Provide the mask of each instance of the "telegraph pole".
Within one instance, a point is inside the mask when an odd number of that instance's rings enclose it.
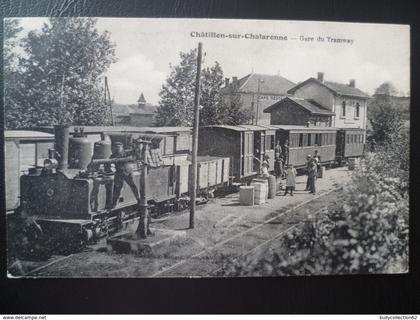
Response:
[[[194,113],[193,132],[192,155],[192,164],[190,172],[189,190],[190,196],[190,211],[189,228],[192,229],[194,228],[194,219],[196,203],[197,179],[197,160],[198,138],[199,116],[200,93],[201,79],[201,71],[202,49],[202,45],[201,41],[198,45],[197,67],[196,78],[195,98],[194,103]]]

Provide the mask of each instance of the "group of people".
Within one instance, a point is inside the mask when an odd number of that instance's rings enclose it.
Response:
[[[285,171],[285,167],[288,163],[288,153],[289,149],[288,144],[288,140],[286,140],[282,148],[279,141],[278,140],[274,150],[275,160],[275,174],[276,178],[284,178],[286,173]]]
[[[293,164],[289,163],[288,154],[288,141],[286,140],[282,148],[279,141],[278,141],[275,147],[275,172],[276,178],[286,178],[286,187],[284,195],[290,194],[292,196],[295,189],[296,179],[297,172]],[[313,155],[307,155],[306,167],[307,173],[307,181],[305,190],[315,195],[316,191],[316,181],[321,165],[321,160],[317,150],[315,150]],[[261,168],[261,176],[268,176],[270,164],[268,155],[264,155],[263,162],[256,158],[260,162]]]
[[[307,155],[306,170],[307,168],[307,181],[305,191],[308,191],[313,194],[316,194],[316,181],[318,174],[319,169],[320,171],[320,157],[317,151],[315,151],[314,155]],[[293,196],[293,191],[295,190],[296,178],[297,173],[295,168],[294,168],[293,164],[288,164],[286,167],[286,187],[285,191],[284,196],[290,192],[290,195]]]

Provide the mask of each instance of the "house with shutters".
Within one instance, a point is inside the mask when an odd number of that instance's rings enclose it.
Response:
[[[299,98],[314,102],[323,108],[332,112],[331,123],[331,127],[342,128],[360,128],[366,130],[367,122],[367,103],[370,98],[370,96],[357,88],[355,80],[350,80],[348,84],[344,84],[330,81],[324,81],[324,73],[318,72],[317,78],[310,78],[288,90],[288,93],[294,96],[295,98]]]

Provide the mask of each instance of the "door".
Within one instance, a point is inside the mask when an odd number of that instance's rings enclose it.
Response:
[[[253,174],[253,167],[254,145],[254,137],[253,132],[244,132],[243,135],[243,175],[246,176]]]
[[[263,135],[259,132],[254,132],[253,154],[254,158],[253,159],[253,171],[255,172],[259,172],[260,170],[260,163],[261,163],[264,152],[264,144],[262,143]]]

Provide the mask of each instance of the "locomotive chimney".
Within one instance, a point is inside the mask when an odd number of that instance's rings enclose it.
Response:
[[[58,169],[64,170],[68,168],[68,161],[69,139],[69,134],[70,130],[69,126],[58,125],[54,127],[55,137],[55,149],[59,154],[58,165]]]
[[[321,82],[324,82],[324,73],[322,72],[318,72],[317,75],[317,80]]]

